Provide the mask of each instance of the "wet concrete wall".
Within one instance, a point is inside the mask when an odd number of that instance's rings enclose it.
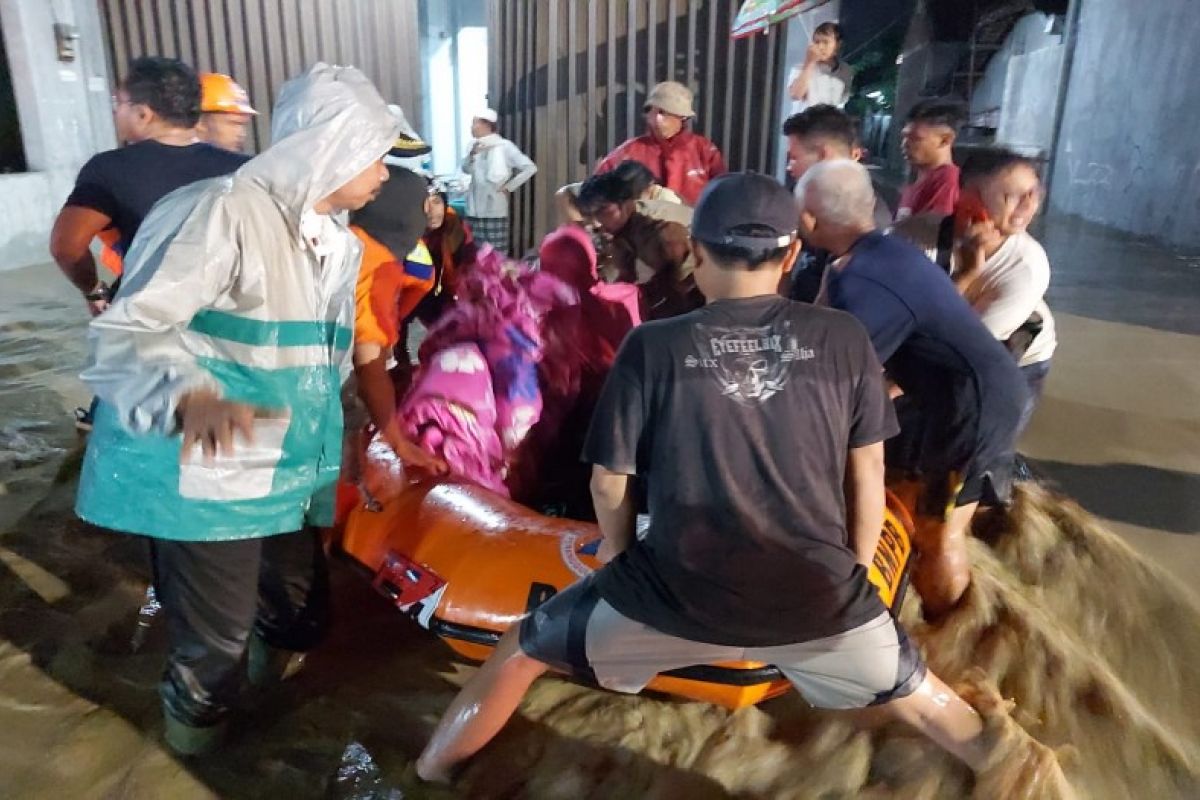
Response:
[[[1010,82],[1009,74],[1012,70],[1012,61],[1047,48],[1060,47],[1063,38],[1061,34],[1048,33],[1047,28],[1051,20],[1051,16],[1035,11],[1020,19],[1007,36],[1001,48],[988,60],[983,76],[976,85],[969,105],[972,117],[1003,109],[1006,103],[1007,88]]]
[[[1036,11],[1020,19],[1009,34],[1002,47],[988,62],[983,78],[975,88],[970,105],[971,119],[996,127],[996,143],[1039,157],[1047,157],[1053,145],[1054,113],[1058,98],[1064,51],[1063,35],[1049,31],[1061,29],[1061,25],[1053,26],[1054,17]]]
[[[1008,61],[1003,98],[999,115],[996,140],[999,144],[1036,157],[1048,157],[1053,145],[1055,114],[1061,80],[1065,45],[1057,44],[1024,54],[1012,56]]]
[[[1195,0],[1157,0],[1153,3],[1131,3],[1126,0],[1088,0],[1082,4],[1078,38],[1055,167],[1051,203],[1057,209],[1135,234],[1150,236],[1176,246],[1200,247],[1200,180],[1200,138],[1194,130],[1200,107],[1200,49],[1196,48],[1197,10]]]

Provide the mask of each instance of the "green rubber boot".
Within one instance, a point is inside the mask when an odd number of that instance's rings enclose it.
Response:
[[[164,710],[164,719],[165,725],[164,738],[168,746],[175,754],[185,757],[201,756],[215,751],[224,742],[228,727],[227,721],[222,721],[210,726],[198,727],[183,723]]]
[[[297,674],[303,667],[305,654],[270,647],[257,633],[252,633],[247,644],[247,680],[253,688],[262,690],[275,686]]]

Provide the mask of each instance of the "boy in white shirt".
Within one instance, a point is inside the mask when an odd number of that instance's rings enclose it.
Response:
[[[842,37],[840,26],[834,22],[826,22],[816,28],[803,65],[794,66],[788,77],[788,92],[793,101],[791,113],[796,115],[811,106],[825,104],[843,108],[850,96],[854,73],[853,68],[838,58]]]
[[[985,326],[1017,359],[1031,395],[1018,427],[1018,435],[1027,424],[1041,394],[1057,342],[1053,317],[1043,298],[1050,282],[1050,264],[1043,248],[1026,230],[1040,207],[1042,188],[1035,161],[1000,148],[973,152],[961,169],[961,196],[954,215],[922,214],[899,222],[892,230],[925,250],[929,257],[949,272],[960,292],[977,312]]]

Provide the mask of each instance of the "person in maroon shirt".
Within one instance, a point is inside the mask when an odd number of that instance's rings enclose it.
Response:
[[[902,132],[902,148],[906,159],[917,172],[917,180],[902,191],[896,215],[897,221],[916,215],[933,212],[943,215],[953,214],[958,199],[960,172],[952,159],[952,149],[963,120],[962,106],[952,101],[930,100],[918,104],[910,112]]]
[[[635,160],[645,165],[662,185],[678,194],[686,204],[693,207],[710,179],[726,174],[727,168],[720,150],[708,139],[691,131],[687,123],[695,116],[692,91],[680,83],[668,81],[653,86],[644,106],[648,133],[625,141],[602,159],[596,170],[596,174],[608,172],[626,160]]]

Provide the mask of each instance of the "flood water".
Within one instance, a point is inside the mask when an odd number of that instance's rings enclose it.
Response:
[[[971,774],[905,729],[810,710],[793,694],[738,713],[662,697],[623,697],[552,678],[540,680],[510,727],[472,763],[452,790],[432,790],[417,783],[411,766],[437,717],[473,668],[392,608],[344,564],[335,567],[336,624],[330,640],[308,658],[304,671],[269,696],[249,698],[229,749],[206,761],[180,762],[163,749],[156,686],[165,640],[159,623],[136,654],[130,645],[148,576],[142,541],[85,527],[71,515],[79,441],[68,412],[87,398],[75,378],[83,359],[84,308],[52,267],[0,273],[0,798],[358,798],[365,800],[429,797],[510,798],[961,798],[973,791]],[[1016,705],[1011,717],[1041,742],[1066,749],[1062,761],[1080,798],[1200,798],[1200,609],[1177,582],[1073,503],[1036,486],[1023,489],[1011,514],[994,520],[972,546],[977,576],[966,604],[937,629],[920,625],[914,602],[903,610],[933,669],[953,684],[979,666]]]

